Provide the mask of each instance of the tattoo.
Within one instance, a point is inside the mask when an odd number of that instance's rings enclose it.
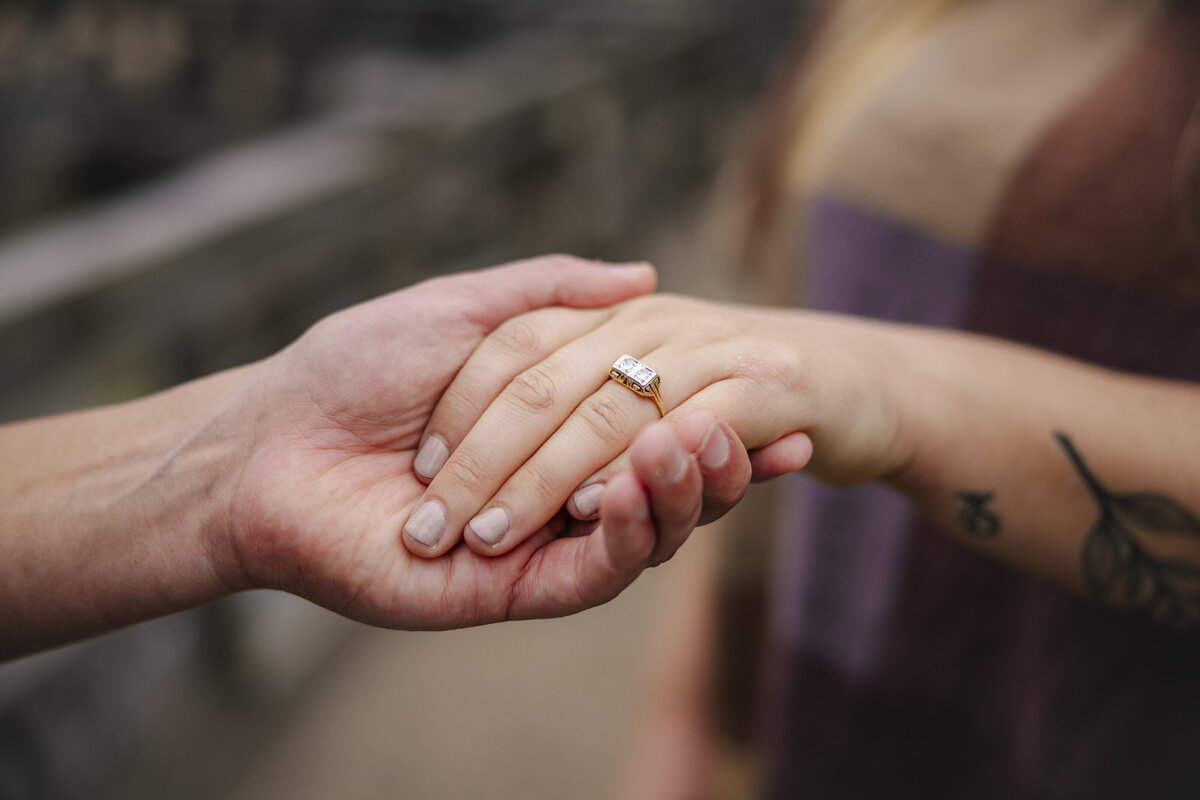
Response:
[[[1089,469],[1069,438],[1057,432],[1055,436],[1098,505],[1100,516],[1085,537],[1081,551],[1081,566],[1086,589],[1097,600],[1129,608],[1173,629],[1181,631],[1200,631],[1200,564],[1194,556],[1184,557],[1191,542],[1200,539],[1200,522],[1192,512],[1161,494],[1146,492],[1116,493],[1105,487]]]
[[[987,505],[994,499],[994,492],[959,491],[955,494],[961,504],[957,517],[960,526],[971,536],[982,539],[991,539],[998,535],[1002,527],[1001,518]]]

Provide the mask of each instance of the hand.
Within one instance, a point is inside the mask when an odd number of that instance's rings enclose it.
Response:
[[[441,530],[406,530],[406,544],[416,554],[437,555],[458,543],[467,524],[466,541],[479,553],[500,555],[545,522],[546,511],[568,501],[579,516],[587,516],[598,490],[587,488],[602,481],[638,430],[659,416],[652,402],[607,379],[609,366],[623,353],[631,353],[660,371],[668,421],[682,420],[698,409],[709,409],[729,423],[748,449],[764,448],[752,455],[760,478],[803,466],[812,454],[813,441],[825,436],[838,445],[822,452],[818,443],[815,464],[826,478],[853,481],[877,474],[893,463],[896,428],[873,370],[872,343],[852,324],[830,317],[705,303],[676,297],[655,296],[631,301],[613,309],[578,311],[550,308],[508,322],[479,348],[447,391],[433,415],[423,447],[419,473],[432,479],[421,509],[436,509]]]
[[[654,464],[679,452],[677,437],[648,430],[633,458],[634,473],[614,480],[593,537],[558,539],[570,527],[565,516],[548,509],[536,533],[504,559],[484,560],[464,549],[437,563],[412,558],[399,543],[401,525],[424,488],[412,471],[417,445],[431,410],[470,353],[507,317],[545,304],[604,305],[653,289],[654,275],[650,267],[608,268],[560,257],[434,280],[333,315],[276,356],[252,368],[249,385],[231,417],[248,421],[254,444],[234,482],[228,545],[241,571],[237,585],[288,590],[354,618],[389,627],[452,627],[498,620],[569,613],[610,599],[642,570],[659,542],[679,543],[694,524],[703,480],[693,461],[669,494]],[[730,504],[742,495],[750,474],[743,450],[733,454],[724,470],[712,473],[712,488]]]
[[[288,590],[355,618],[395,627],[447,627],[521,616],[558,614],[608,598],[636,573],[635,561],[648,523],[619,515],[594,542],[551,541],[563,525],[551,523],[515,557],[492,566],[461,552],[441,566],[413,560],[398,544],[401,524],[422,487],[411,471],[417,443],[434,404],[473,349],[506,317],[553,303],[599,306],[654,289],[654,271],[647,266],[604,267],[569,258],[544,258],[491,270],[435,279],[330,316],[281,353],[254,367],[233,418],[251,420],[253,444],[234,483],[227,544],[242,574],[232,581],[239,587],[267,587]]]

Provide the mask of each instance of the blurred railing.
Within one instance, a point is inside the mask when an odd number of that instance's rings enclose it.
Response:
[[[431,275],[551,250],[618,259],[638,257],[647,240],[706,187],[758,92],[791,8],[786,3],[664,0],[577,2],[244,2],[195,1],[171,4],[111,2],[102,7],[155,20],[162,42],[179,46],[167,80],[114,90],[116,113],[99,139],[76,136],[76,161],[41,154],[24,173],[13,150],[0,155],[0,174],[12,177],[0,254],[0,419],[12,419],[127,398],[271,353],[328,311]],[[269,713],[338,651],[349,624],[292,598],[258,592],[0,668],[0,797],[212,797],[272,725]],[[168,110],[130,106],[132,97],[183,104],[176,129],[190,130],[188,103],[205,95],[200,63],[213,46],[270,31],[274,14],[289,19],[273,47],[285,64],[312,61],[270,90],[294,97],[269,115],[223,126],[209,120],[111,180],[72,182],[112,154],[116,134],[144,113],[147,127],[166,131]],[[62,18],[31,2],[0,10],[0,109],[27,83],[38,36],[61,36]],[[2,116],[0,141],[27,140],[11,117]],[[42,177],[59,188],[20,194]],[[68,102],[57,125],[78,125]],[[20,206],[51,214],[30,222]],[[145,134],[121,146],[140,153]],[[15,44],[14,24],[33,38]],[[93,42],[92,59],[108,51]]]
[[[788,26],[779,24],[796,0],[336,0],[8,0],[0,5],[0,187],[0,231],[14,229],[49,211],[59,210],[120,190],[177,167],[206,152],[323,112],[337,98],[340,82],[329,77],[346,57],[365,52],[407,53],[435,61],[468,52],[516,32],[551,25],[593,32],[614,42],[652,26],[661,31],[694,29],[698,22],[735,33],[748,43],[750,64],[775,47]]]

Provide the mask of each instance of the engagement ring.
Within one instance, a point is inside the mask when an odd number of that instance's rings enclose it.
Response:
[[[653,399],[659,411],[661,417],[665,417],[666,411],[660,393],[660,376],[655,370],[629,355],[624,355],[614,363],[610,371],[610,378],[641,396]]]

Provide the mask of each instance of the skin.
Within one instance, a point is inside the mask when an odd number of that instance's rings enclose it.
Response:
[[[542,508],[542,523],[500,558],[482,559],[463,546],[438,562],[412,557],[399,541],[401,527],[425,488],[411,468],[433,407],[475,348],[507,318],[547,305],[602,306],[651,291],[656,277],[648,265],[613,268],[564,257],[553,257],[426,282],[330,316],[273,357],[125,404],[0,426],[0,657],[9,658],[208,602],[235,591],[265,587],[292,592],[357,620],[393,628],[445,628],[571,613],[606,601],[687,537],[701,515],[717,516],[739,499],[750,478],[750,461],[731,430],[710,412],[696,413],[681,425],[651,425],[633,443],[628,469],[613,478],[592,522],[578,522],[556,508]],[[707,467],[694,455],[706,435],[725,442],[726,458]]]
[[[447,508],[447,531],[434,548],[406,540],[413,553],[436,556],[463,541],[480,554],[503,556],[545,522],[543,509],[624,464],[622,454],[637,429],[657,415],[652,403],[605,378],[609,364],[627,352],[660,372],[668,420],[705,408],[727,421],[750,451],[775,441],[770,449],[752,455],[758,468],[792,446],[813,448],[808,471],[833,484],[885,482],[903,491],[949,531],[995,557],[1111,604],[1159,614],[1142,589],[1094,591],[1116,549],[1097,541],[1096,527],[1111,517],[1152,555],[1144,576],[1155,577],[1153,563],[1200,566],[1200,525],[1187,507],[1200,473],[1200,389],[1193,385],[1114,372],[999,340],[966,334],[806,311],[750,308],[658,295],[598,311],[544,310],[512,320],[481,346],[454,381],[431,418],[428,433],[446,440],[452,453],[424,494]],[[512,526],[495,543],[479,537],[472,521],[491,508],[503,508]]]
[[[539,517],[521,494],[536,486],[552,497],[568,497],[580,483],[601,482],[624,463],[623,443],[654,408],[621,386],[596,380],[621,353],[632,354],[660,372],[668,421],[701,407],[722,415],[750,449],[755,470],[767,474],[793,451],[812,447],[808,471],[833,484],[884,482],[905,493],[952,536],[1014,566],[1189,636],[1200,630],[1195,606],[1155,602],[1147,584],[1187,592],[1200,563],[1200,525],[1189,507],[1200,473],[1200,387],[1119,373],[1006,342],[967,334],[802,311],[747,308],[657,295],[601,312],[539,312],[516,319],[479,349],[434,411],[427,434],[444,437],[453,451],[425,494],[446,504],[452,522],[440,549],[464,541],[479,553],[503,555]],[[716,797],[713,756],[717,751],[709,702],[715,566],[710,548],[687,549],[658,630],[643,718],[619,797]],[[1101,590],[1105,547],[1115,527],[1143,550],[1142,561],[1117,556],[1115,575],[1140,575],[1134,591],[1119,589],[1126,577]],[[496,546],[478,539],[464,523],[495,504],[508,508],[513,527]],[[479,472],[456,465],[457,458],[472,466],[479,442],[512,454],[508,469],[493,462]],[[517,339],[530,344],[514,351],[507,343]],[[540,405],[542,427],[530,420]],[[470,473],[466,484],[451,478]]]

